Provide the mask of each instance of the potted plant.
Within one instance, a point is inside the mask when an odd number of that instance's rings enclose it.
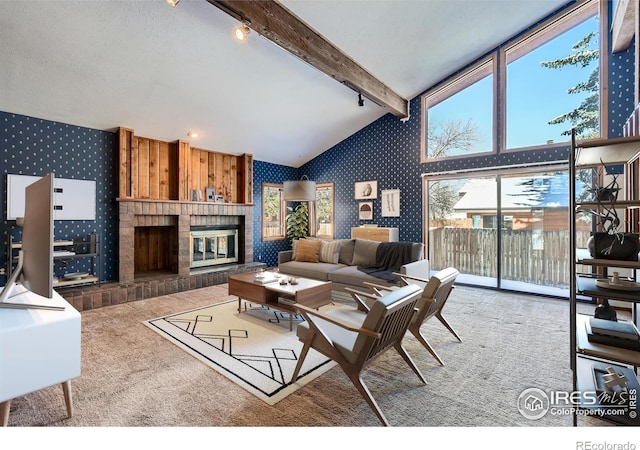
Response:
[[[287,237],[293,241],[308,236],[309,232],[309,212],[307,202],[300,202],[295,207],[289,206],[287,208],[288,214],[286,218]]]

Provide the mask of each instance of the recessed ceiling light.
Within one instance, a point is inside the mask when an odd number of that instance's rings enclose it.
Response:
[[[189,131],[188,133],[188,137],[195,138],[199,137],[198,136],[198,132],[194,131]]]
[[[175,8],[178,4],[181,1],[179,0],[166,0],[167,4],[172,7]]]

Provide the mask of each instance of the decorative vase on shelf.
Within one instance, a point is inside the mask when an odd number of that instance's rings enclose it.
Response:
[[[638,254],[640,251],[640,243],[639,234],[635,233],[616,233],[612,234],[604,232],[595,232],[589,239],[587,245],[592,258],[627,261],[638,261]]]

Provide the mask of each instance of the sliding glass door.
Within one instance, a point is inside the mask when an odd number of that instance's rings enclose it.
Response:
[[[569,185],[568,170],[511,175],[501,177],[501,187],[500,204],[503,217],[508,217],[509,225],[502,228],[500,259],[501,275],[501,287],[513,290],[520,290],[543,294],[566,295],[569,284],[569,217],[568,213]]]
[[[425,177],[426,222],[428,252],[432,272],[451,266],[455,267],[461,272],[460,283],[545,294],[567,296],[569,279],[568,218],[568,173],[565,168],[540,171],[502,171],[494,173],[484,173],[480,176],[440,175]]]
[[[431,270],[435,271],[448,267],[456,267],[460,272],[459,282],[492,287],[497,286],[497,232],[494,222],[497,208],[496,199],[497,178],[493,176],[481,177],[437,178],[426,181],[427,200],[428,248]]]

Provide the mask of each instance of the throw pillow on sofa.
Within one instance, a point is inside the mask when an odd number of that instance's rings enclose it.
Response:
[[[353,257],[352,265],[359,267],[370,267],[375,266],[377,260],[376,255],[377,249],[380,242],[362,239],[356,239]]]
[[[317,240],[301,239],[298,242],[296,254],[295,261],[302,262],[312,262],[316,263],[319,262],[319,256],[321,241]]]
[[[295,239],[292,242],[292,255],[291,259],[294,261],[296,260],[297,252],[297,248],[299,240],[319,240],[318,238],[314,237],[305,237],[307,238]]]
[[[332,241],[321,241],[319,256],[319,261],[328,263],[337,264],[339,260],[341,242],[338,240],[334,240]]]
[[[342,239],[339,254],[339,263],[348,265],[352,265],[354,249],[355,249],[355,239]]]

